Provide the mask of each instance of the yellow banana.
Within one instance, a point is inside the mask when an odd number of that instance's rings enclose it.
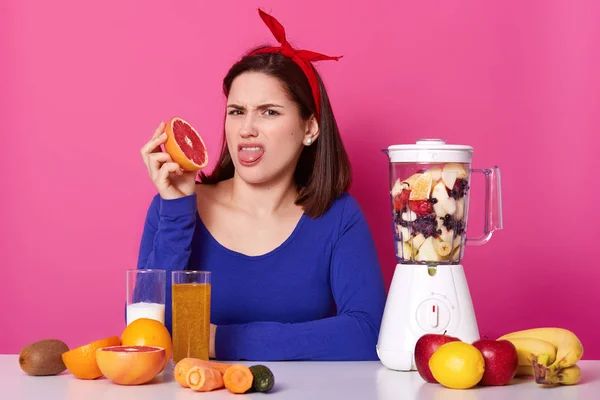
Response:
[[[511,342],[515,347],[517,351],[519,362],[519,366],[527,366],[531,367],[534,362],[548,366],[555,362],[557,352],[557,348],[547,341],[535,338],[515,337],[517,338],[511,338],[503,339]]]
[[[581,371],[579,365],[575,365],[558,371],[558,373],[547,380],[549,380],[548,384],[552,384],[573,385],[579,382],[581,378]],[[519,378],[528,377],[534,377],[534,370],[533,366],[529,365],[518,365],[517,370],[515,377]]]
[[[537,383],[548,385],[553,385],[557,384],[566,385],[573,385],[579,382],[581,378],[581,371],[579,365],[575,365],[559,370],[555,373],[550,373],[546,374],[545,379],[541,381],[536,380]]]
[[[565,385],[570,385],[575,384],[579,382],[581,378],[581,371],[579,366],[576,364],[572,366],[561,370],[557,374],[558,379],[558,383]]]
[[[581,342],[577,336],[569,330],[560,328],[545,327],[541,328],[529,329],[515,332],[502,336],[497,340],[505,339],[524,338],[529,337],[544,340],[555,346],[557,350],[556,358],[554,362],[548,365],[548,368],[555,373],[559,370],[565,368],[575,365],[581,358],[583,354],[583,347]],[[545,363],[539,363],[543,365]]]

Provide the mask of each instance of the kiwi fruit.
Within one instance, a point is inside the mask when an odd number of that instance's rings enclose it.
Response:
[[[68,346],[62,341],[55,339],[46,339],[29,344],[22,349],[19,355],[19,364],[21,368],[26,374],[34,376],[41,376],[56,375],[66,370],[66,366],[62,360],[62,354],[69,350]]]

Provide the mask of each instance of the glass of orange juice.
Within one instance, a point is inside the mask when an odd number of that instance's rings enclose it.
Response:
[[[172,330],[173,352],[173,364],[183,359],[188,357],[209,360],[210,322],[211,275],[209,271],[172,271]]]

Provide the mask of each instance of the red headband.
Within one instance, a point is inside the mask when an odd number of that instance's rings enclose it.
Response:
[[[320,120],[320,93],[316,74],[311,63],[312,61],[331,60],[337,60],[342,57],[334,57],[328,56],[307,50],[294,50],[287,40],[284,27],[273,17],[258,9],[260,16],[275,38],[282,45],[278,47],[270,47],[257,50],[251,53],[250,55],[265,53],[280,53],[295,62],[302,69],[308,80],[311,87],[316,109],[317,117]]]

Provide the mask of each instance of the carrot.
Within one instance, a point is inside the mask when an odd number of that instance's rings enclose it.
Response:
[[[174,375],[175,379],[182,387],[186,388],[190,387],[189,386],[186,381],[186,376],[188,372],[193,366],[197,365],[194,358],[184,358],[178,362],[175,366],[174,371]]]
[[[223,376],[221,372],[217,370],[203,367],[194,366],[186,373],[186,382],[192,390],[200,392],[206,392],[222,388],[224,387]]]
[[[251,370],[247,366],[240,364],[232,364],[225,372],[223,376],[224,384],[227,389],[233,393],[239,394],[247,392],[252,386],[253,380],[253,376]]]
[[[184,358],[177,363],[175,367],[174,372],[175,380],[183,387],[189,387],[186,381],[186,376],[189,370],[194,366],[208,368],[217,370],[223,374],[232,364],[228,364],[220,363],[213,361],[207,361],[199,359],[193,358]]]

